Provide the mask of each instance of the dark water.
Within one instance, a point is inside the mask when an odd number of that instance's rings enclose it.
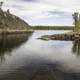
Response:
[[[76,40],[77,41],[48,41],[38,40],[37,38],[41,37],[42,35],[49,34],[62,33],[65,31],[35,31],[32,35],[28,33],[29,34],[25,34],[15,35],[0,36],[0,80],[80,80],[80,42]]]

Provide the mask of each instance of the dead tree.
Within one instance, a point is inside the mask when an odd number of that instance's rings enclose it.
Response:
[[[0,3],[0,8],[2,8],[3,2],[2,0]]]

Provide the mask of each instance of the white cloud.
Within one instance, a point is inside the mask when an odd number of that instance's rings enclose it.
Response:
[[[56,25],[59,23],[60,25],[65,23],[65,25],[71,25],[73,21],[72,20],[72,16],[71,14],[76,10],[80,11],[79,6],[80,8],[80,1],[78,0],[0,0],[0,1],[4,1],[4,4],[3,9],[5,10],[9,8],[11,12],[12,13],[20,17],[26,21],[28,21],[30,25],[31,24],[40,24],[38,23],[43,24],[47,24],[45,23],[49,24],[53,24],[54,26],[54,23],[58,23]],[[54,13],[49,13],[52,12]],[[56,21],[58,22],[55,22]]]

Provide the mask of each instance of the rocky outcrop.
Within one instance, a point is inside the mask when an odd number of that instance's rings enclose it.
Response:
[[[40,38],[37,39],[48,40],[80,40],[80,33],[71,32],[71,33],[58,34],[50,35],[45,35]]]
[[[1,30],[6,31],[12,31],[10,30],[15,31],[21,31],[21,30],[25,31],[28,30],[26,31],[30,30],[31,30],[31,29],[30,25],[23,20],[16,16],[11,14],[8,9],[5,13],[1,8],[0,10],[0,31],[3,31]]]

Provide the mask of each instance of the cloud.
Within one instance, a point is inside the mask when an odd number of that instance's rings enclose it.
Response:
[[[80,8],[80,1],[78,0],[3,0],[4,1],[3,9],[6,10],[9,8],[11,12],[12,13],[20,17],[26,21],[30,22],[28,23],[32,25],[43,24],[50,24],[48,25],[53,24],[53,26],[55,22],[57,26],[58,25],[64,25],[62,24],[67,25],[72,25],[73,21],[72,17],[72,13],[77,10],[78,11],[80,11],[79,6]],[[1,0],[0,1],[3,1]]]
[[[75,8],[73,9],[78,8],[79,10],[80,4],[80,0],[40,0],[40,1],[45,3],[48,4],[61,8],[72,8],[70,9]]]
[[[23,1],[32,2],[36,2],[38,0],[20,0]]]

